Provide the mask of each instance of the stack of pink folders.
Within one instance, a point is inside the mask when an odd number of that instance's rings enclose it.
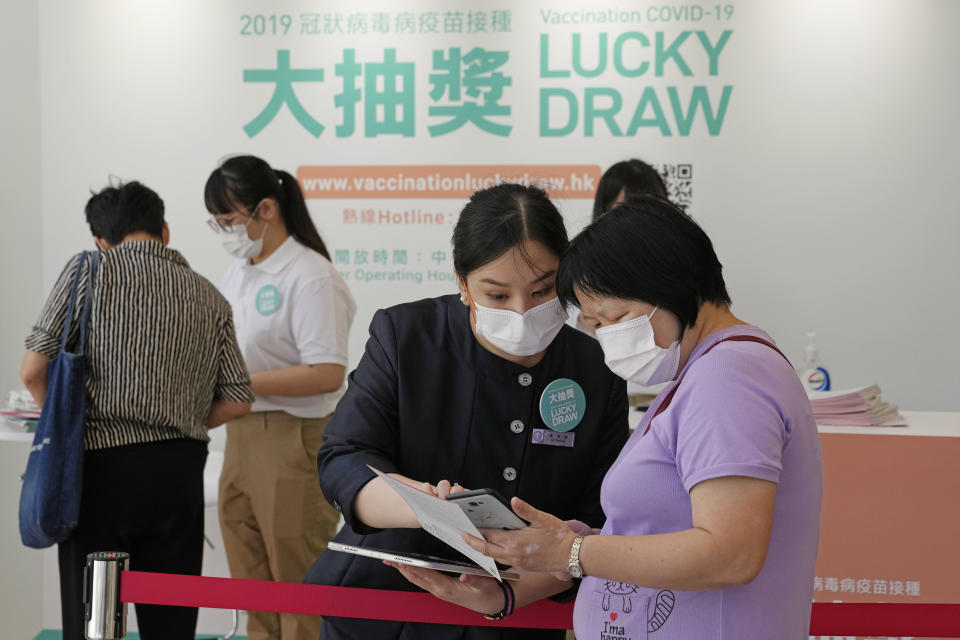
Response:
[[[906,422],[896,406],[882,401],[878,384],[862,388],[834,391],[807,391],[817,424],[837,426],[906,426]]]

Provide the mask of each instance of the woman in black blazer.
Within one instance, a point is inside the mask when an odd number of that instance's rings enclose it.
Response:
[[[605,366],[601,349],[595,340],[563,324],[567,316],[557,299],[553,278],[568,240],[561,216],[542,190],[504,183],[476,193],[465,207],[454,231],[454,263],[462,293],[379,310],[372,319],[366,350],[325,433],[325,442],[318,455],[320,485],[326,497],[343,514],[346,524],[335,539],[341,543],[454,558],[457,552],[421,529],[409,508],[367,465],[420,484],[444,497],[450,490],[448,480],[470,489],[493,488],[506,498],[518,496],[544,510],[598,528],[604,523],[599,497],[601,480],[628,437],[626,385]],[[321,639],[383,638],[411,639],[562,638],[563,632],[391,622],[326,617]],[[326,550],[305,578],[309,583],[395,590],[417,590],[400,572],[373,559]],[[545,597],[572,597],[577,585],[546,575],[526,574],[512,585],[517,607]],[[475,578],[465,581],[437,575],[460,589],[479,590],[489,602],[487,615],[511,614],[507,593],[493,579]],[[559,401],[573,408],[574,419],[553,427],[550,408]]]

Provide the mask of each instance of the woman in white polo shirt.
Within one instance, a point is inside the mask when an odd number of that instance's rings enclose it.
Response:
[[[331,263],[328,252],[311,219],[296,178],[252,155],[229,158],[207,178],[204,203],[213,217],[209,221],[226,250],[238,258],[227,271],[221,291],[232,305],[237,334],[256,398],[249,416],[228,424],[224,467],[220,481],[219,514],[231,575],[236,578],[287,581],[299,581],[335,533],[339,515],[323,497],[318,485],[316,456],[324,430],[345,387],[348,336],[356,305],[345,283]],[[316,640],[321,618],[250,611],[247,636],[252,640]]]

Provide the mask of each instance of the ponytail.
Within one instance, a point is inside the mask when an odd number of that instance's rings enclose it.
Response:
[[[309,213],[301,190],[295,177],[285,171],[272,169],[266,161],[251,155],[229,157],[220,166],[212,172],[206,183],[204,196],[207,209],[212,214],[230,213],[239,205],[252,212],[263,199],[270,198],[278,203],[281,217],[289,234],[302,244],[330,260],[330,255]]]
[[[274,171],[279,181],[282,192],[281,212],[288,232],[302,244],[315,251],[330,260],[330,255],[308,211],[302,191],[295,177],[283,170],[278,169]]]

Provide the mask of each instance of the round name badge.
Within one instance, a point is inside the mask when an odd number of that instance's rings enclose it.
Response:
[[[276,286],[272,285],[265,285],[257,292],[255,304],[258,312],[264,316],[268,316],[276,312],[280,306],[280,293]]]
[[[540,414],[544,424],[554,431],[566,432],[575,428],[582,420],[585,412],[586,404],[585,395],[580,385],[571,379],[563,378],[552,381],[544,390],[540,399]]]

